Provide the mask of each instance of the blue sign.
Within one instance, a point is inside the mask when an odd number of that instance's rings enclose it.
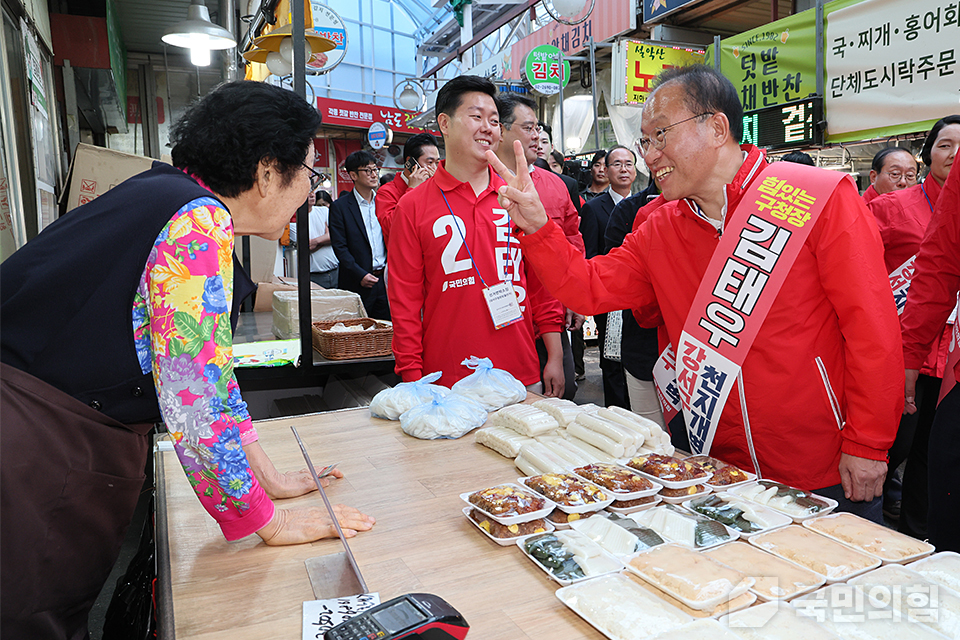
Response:
[[[672,13],[682,8],[702,2],[702,0],[643,0],[643,20],[644,24],[657,21]]]

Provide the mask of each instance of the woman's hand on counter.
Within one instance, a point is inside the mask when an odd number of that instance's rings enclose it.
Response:
[[[337,537],[337,530],[326,510],[320,507],[294,507],[285,509],[277,508],[273,519],[257,533],[268,546],[279,546],[306,543],[325,538]],[[375,523],[375,519],[352,507],[336,504],[333,508],[346,538],[354,537],[358,532],[371,529]]]
[[[283,473],[279,472],[260,445],[259,440],[243,445],[249,464],[258,482],[271,499],[279,499],[295,497],[309,493],[316,490],[316,486],[308,469]],[[343,478],[343,473],[335,468],[330,475],[335,478]],[[320,479],[323,486],[327,487],[330,482],[329,477]]]

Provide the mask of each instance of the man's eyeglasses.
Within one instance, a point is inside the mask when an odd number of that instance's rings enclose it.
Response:
[[[688,121],[707,116],[711,116],[715,113],[702,113],[671,124],[665,127],[655,129],[653,138],[644,137],[639,140],[640,147],[644,154],[648,152],[651,146],[659,150],[665,148],[665,134],[671,129]]]
[[[525,123],[519,127],[522,132],[528,136],[537,135],[541,132],[541,127],[537,124]],[[515,122],[504,122],[502,124],[504,128],[510,131]]]
[[[358,168],[357,171],[358,173],[362,172],[372,176],[378,175],[380,172],[380,168],[376,166],[371,167],[366,167]]]
[[[902,173],[898,171],[892,172],[884,172],[889,178],[895,182],[899,182],[902,178],[909,182],[916,180],[917,176],[917,172],[910,172]]]
[[[311,192],[315,191],[321,184],[323,180],[324,176],[313,168],[301,162],[302,166],[306,168],[310,172],[310,176]]]
[[[615,170],[628,169],[635,167],[635,163],[631,161],[616,161],[606,166],[610,168]]]

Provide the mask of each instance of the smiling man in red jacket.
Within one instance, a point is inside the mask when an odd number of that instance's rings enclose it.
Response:
[[[850,178],[791,163],[767,164],[761,150],[740,143],[743,111],[731,82],[707,66],[666,70],[644,108],[641,144],[647,164],[667,202],[610,254],[586,260],[568,245],[558,227],[544,213],[523,170],[500,190],[501,200],[524,235],[519,239],[525,255],[549,290],[568,306],[586,315],[625,308],[640,309],[642,325],[655,326],[662,321],[676,352],[677,378],[691,447],[778,481],[838,498],[842,507],[878,521],[886,457],[895,434],[903,402],[900,393],[903,378],[898,321],[877,228]],[[504,170],[495,157],[487,154],[493,167]]]

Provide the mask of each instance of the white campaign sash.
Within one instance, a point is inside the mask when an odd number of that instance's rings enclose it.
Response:
[[[787,162],[777,162],[767,166],[753,182],[734,211],[706,270],[684,325],[676,352],[677,387],[691,449],[695,453],[709,454],[723,409],[750,348],[820,213],[839,182],[846,178],[843,174]]]
[[[676,355],[672,344],[668,343],[656,362],[653,369],[653,377],[665,424],[669,425],[673,418],[681,412],[680,398],[677,386],[676,373]]]
[[[906,262],[889,274],[889,279],[898,311],[898,315],[902,315],[907,299],[910,286],[916,270],[914,263],[917,255],[913,255]],[[955,306],[946,322],[951,325],[955,324],[958,314],[958,306]]]

